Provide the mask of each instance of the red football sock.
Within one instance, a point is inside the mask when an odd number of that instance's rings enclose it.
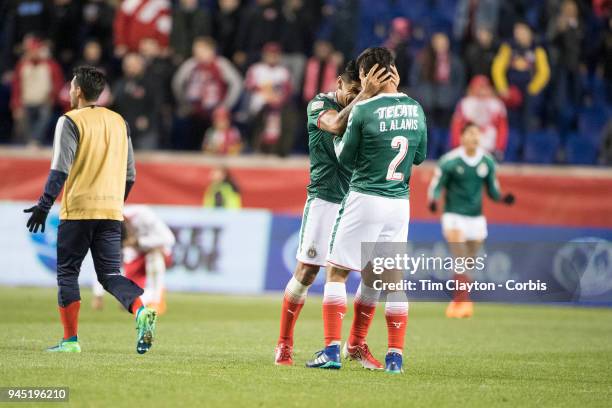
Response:
[[[305,303],[296,303],[292,302],[285,296],[283,300],[281,315],[280,333],[279,335],[278,344],[283,343],[293,347],[293,334],[295,325],[299,315]]]
[[[354,305],[354,315],[348,342],[351,346],[360,345],[364,343],[371,323],[373,319],[376,308],[376,305],[367,305],[355,300]]]
[[[130,312],[133,314],[136,314],[139,309],[139,308],[143,306],[143,303],[140,297],[137,297],[132,304],[130,308]]]
[[[453,301],[464,302],[470,301],[469,291],[465,290],[455,290],[453,294]],[[469,283],[470,281],[469,277],[465,274],[455,273],[453,278],[456,282],[457,287],[462,284]]]
[[[344,283],[334,282],[330,282],[325,285],[324,293],[323,306],[324,337],[326,346],[333,342],[339,343],[341,341],[342,321],[346,313],[346,288]]]
[[[401,302],[388,302],[386,305],[385,315],[388,333],[388,349],[394,349],[400,352],[403,350],[404,346],[406,329],[408,317],[408,312],[407,303]]]
[[[78,328],[78,319],[81,301],[75,301],[64,307],[59,307],[60,316],[61,320],[64,330],[64,340],[77,336]]]

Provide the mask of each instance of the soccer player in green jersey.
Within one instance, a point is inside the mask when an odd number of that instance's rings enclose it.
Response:
[[[430,184],[428,193],[430,210],[436,213],[442,190],[446,190],[442,224],[443,234],[449,245],[453,257],[468,257],[475,258],[487,234],[486,220],[482,212],[482,189],[485,185],[488,196],[495,201],[500,201],[510,205],[514,203],[514,196],[510,194],[502,194],[495,173],[495,163],[493,158],[479,146],[481,132],[477,125],[469,122],[461,131],[461,145],[446,154],[440,159]],[[473,316],[473,304],[469,299],[468,291],[456,290],[453,299],[447,307],[446,314],[448,318],[461,318]],[[470,278],[464,273],[455,273],[454,279],[458,282],[466,282]]]
[[[307,366],[313,368],[341,368],[340,350],[342,318],[346,311],[346,293],[345,282],[350,270],[361,271],[370,263],[368,259],[361,260],[361,242],[390,243],[407,243],[409,216],[409,181],[412,164],[421,164],[426,155],[427,131],[423,109],[415,100],[398,91],[395,83],[388,83],[377,95],[356,104],[350,115],[345,133],[341,139],[337,139],[335,145],[339,163],[354,169],[349,186],[349,192],[343,201],[333,229],[328,258],[327,281],[324,291],[323,311],[325,346]],[[385,309],[389,341],[385,364],[386,371],[392,373],[402,373],[402,354],[407,320],[408,304],[402,291],[388,294]],[[355,305],[355,315],[349,339],[343,350],[343,355],[351,355],[363,342],[373,317],[373,306],[378,298],[378,292],[362,283],[361,288],[371,301],[362,305]],[[376,64],[391,71],[394,61],[389,49],[377,47],[365,50],[357,59],[361,79],[366,78],[372,66]]]
[[[373,67],[367,80],[361,84],[355,62],[350,60],[342,75],[337,78],[337,88],[335,92],[319,94],[310,101],[307,108],[309,141],[310,175],[311,181],[307,188],[308,196],[304,210],[296,257],[298,261],[293,276],[287,284],[281,311],[280,333],[275,353],[275,365],[292,365],[293,341],[293,332],[297,319],[306,299],[308,289],[314,281],[321,266],[325,266],[331,231],[342,201],[347,192],[352,170],[339,164],[335,154],[333,141],[334,135],[342,134],[346,126],[349,114],[355,104],[374,95],[386,81],[394,80],[398,84],[400,78],[383,68]],[[370,361],[366,353],[361,360],[364,366],[381,365],[376,361]]]

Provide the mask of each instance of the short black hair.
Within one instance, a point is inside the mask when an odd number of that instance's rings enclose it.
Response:
[[[84,98],[88,101],[96,101],[104,89],[106,82],[106,77],[104,73],[95,67],[89,66],[78,66],[73,72],[75,79],[75,85],[80,88]]]
[[[363,70],[367,74],[376,63],[381,67],[385,67],[389,71],[391,71],[391,66],[395,64],[395,59],[392,53],[389,49],[382,47],[371,47],[363,51],[358,57],[356,62],[358,71]]]
[[[468,129],[472,127],[477,127],[475,128],[479,129],[479,127],[475,122],[469,121],[462,126],[460,135],[463,135]]]
[[[359,75],[359,71],[355,60],[351,59],[346,65],[343,72],[341,76],[344,81],[359,82],[360,80]]]

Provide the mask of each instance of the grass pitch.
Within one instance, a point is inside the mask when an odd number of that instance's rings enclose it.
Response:
[[[70,386],[70,406],[154,407],[159,406],[301,406],[398,407],[432,406],[575,407],[612,406],[612,310],[539,306],[477,305],[475,318],[460,321],[444,319],[444,304],[412,303],[406,344],[405,375],[390,375],[383,372],[367,372],[353,363],[346,364],[338,371],[303,369],[303,363],[322,345],[321,298],[310,297],[297,324],[295,367],[275,367],[272,362],[277,333],[281,297],[237,297],[194,294],[169,294],[168,312],[159,319],[157,342],[148,354],[141,356],[135,353],[135,330],[132,316],[121,310],[115,300],[107,295],[105,311],[95,312],[89,308],[90,294],[84,292],[79,334],[83,352],[79,355],[46,354],[42,350],[62,337],[53,289],[0,288],[0,386]],[[376,357],[383,358],[386,344],[384,318],[380,309],[371,329],[369,343]],[[352,316],[350,312],[343,325],[347,334]]]

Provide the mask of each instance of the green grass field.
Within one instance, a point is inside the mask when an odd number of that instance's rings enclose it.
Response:
[[[280,296],[256,297],[215,296],[196,294],[170,294],[168,313],[160,318],[156,346],[145,356],[135,354],[135,333],[132,316],[119,309],[118,303],[108,295],[104,312],[94,312],[89,308],[90,293],[84,293],[79,335],[83,351],[80,355],[45,354],[42,349],[55,343],[61,336],[54,289],[0,288],[0,386],[70,386],[70,406],[120,406],[141,407],[170,406],[302,406],[306,407],[339,406],[401,407],[432,406],[576,407],[612,407],[612,310],[538,306],[477,305],[476,316],[470,320],[450,321],[443,317],[445,304],[411,303],[404,375],[395,376],[380,372],[368,372],[349,362],[339,371],[309,370],[301,366],[322,344],[320,297],[310,297],[296,329],[296,366],[288,368],[273,366],[273,350],[277,335]],[[383,359],[386,343],[384,319],[379,310],[368,340],[375,355]],[[350,312],[345,320],[345,334],[352,316]]]

